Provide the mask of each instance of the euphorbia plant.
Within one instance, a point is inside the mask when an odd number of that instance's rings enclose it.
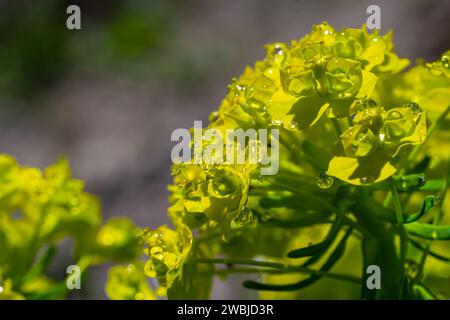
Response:
[[[267,56],[233,80],[219,109],[210,116],[209,128],[278,128],[280,132],[280,171],[274,176],[260,176],[257,165],[186,163],[173,165],[174,184],[168,188],[171,192],[169,214],[174,229],[165,226],[143,231],[141,237],[146,259],[126,267],[113,267],[107,289],[112,298],[153,298],[167,294],[168,298],[209,298],[213,276],[240,273],[258,275],[242,284],[248,289],[259,290],[262,298],[330,297],[330,290],[302,295],[302,290],[320,285],[321,279],[334,279],[332,290],[336,291],[352,288],[345,297],[371,299],[430,299],[448,297],[450,221],[448,200],[450,131],[448,115],[450,103],[449,51],[434,63],[418,62],[417,66],[405,71],[410,61],[398,57],[393,49],[392,34],[369,33],[365,28],[336,30],[326,23],[313,26],[311,33],[298,41],[266,45]],[[373,290],[366,285],[368,266],[378,266],[381,272],[381,288]],[[152,286],[158,294],[148,294],[152,289],[145,281],[144,274],[156,280]],[[438,276],[443,276],[447,284],[439,286]]]

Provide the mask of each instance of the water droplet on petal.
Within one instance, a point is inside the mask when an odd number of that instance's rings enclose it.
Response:
[[[437,194],[436,196],[435,194],[434,205],[438,205],[440,202],[440,198]]]
[[[363,141],[365,137],[365,134],[360,132],[360,133],[357,134],[356,139],[359,141]]]
[[[253,223],[254,219],[252,211],[247,207],[245,206],[243,206],[242,210],[236,218],[235,221],[238,225],[247,225]]]
[[[338,96],[338,98],[344,99],[345,98],[350,98],[353,94],[350,92],[342,92],[344,93],[339,93]]]
[[[414,117],[418,117],[422,112],[422,110],[420,106],[417,103],[413,102],[409,102],[407,106],[411,111]]]
[[[216,111],[214,112],[212,112],[209,117],[209,121],[211,122],[215,122],[219,117],[219,113]]]
[[[420,175],[417,180],[419,186],[423,186],[426,182],[426,178],[425,175]]]
[[[290,121],[292,122],[289,122],[289,128],[292,129],[296,129],[298,127],[298,123],[294,121]]]
[[[334,182],[334,178],[330,176],[329,176],[324,172],[322,172],[317,178],[317,186],[321,189],[327,189],[331,188]]]
[[[271,124],[275,127],[281,127],[283,124],[284,123],[280,120],[272,120]]]
[[[272,51],[272,54],[275,55],[281,55],[283,54],[283,50],[281,46],[277,45],[276,45]]]
[[[387,118],[389,120],[395,120],[400,119],[402,118],[402,114],[401,116],[400,112],[396,111],[392,111],[388,113]]]

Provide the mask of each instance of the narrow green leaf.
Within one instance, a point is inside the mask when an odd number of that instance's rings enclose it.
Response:
[[[253,281],[245,281],[243,284],[244,287],[250,289],[264,291],[294,291],[302,289],[309,286],[319,280],[323,276],[314,274],[307,278],[296,283],[284,285],[266,284]],[[340,259],[345,251],[346,242],[348,238],[352,232],[352,228],[348,228],[345,234],[335,249],[327,260],[319,270],[322,271],[329,271]]]
[[[172,300],[193,299],[197,300],[200,299],[207,299],[210,295],[212,284],[212,273],[215,267],[211,264],[198,264],[186,263],[183,268],[183,273],[182,277],[178,278],[168,290],[168,298]]]
[[[56,253],[56,248],[54,245],[50,245],[44,253],[40,258],[33,266],[27,274],[22,280],[23,283],[27,283],[26,282],[31,280],[45,272],[49,266],[54,257]]]
[[[305,216],[301,218],[293,220],[274,219],[270,219],[266,222],[264,222],[264,225],[269,225],[274,227],[287,228],[298,228],[310,226],[320,224],[330,223],[329,215],[325,214],[317,213],[318,214],[313,214]]]
[[[427,182],[421,187],[420,188],[421,191],[432,191],[441,190],[444,186],[446,182],[445,179],[430,179],[432,180],[427,180]]]
[[[304,154],[309,160],[314,162],[321,170],[326,171],[328,164],[329,160],[332,158],[332,154],[323,148],[307,140],[306,140],[302,143],[301,147]]]
[[[388,222],[397,223],[395,211],[385,207],[376,201],[372,199],[367,199],[364,204],[362,204],[365,208],[370,214]],[[430,195],[425,197],[421,210],[412,214],[403,214],[403,223],[408,224],[416,221],[429,212],[436,202],[436,196]]]
[[[416,236],[427,239],[432,240],[450,240],[450,226],[442,225],[435,226],[435,225],[426,224],[422,223],[415,222],[405,226],[408,232]]]
[[[439,260],[446,262],[450,262],[450,257],[447,257],[428,249],[428,254],[433,257]],[[414,246],[423,251],[427,250],[427,247],[412,239],[409,239],[409,240]]]
[[[317,255],[324,253],[328,247],[332,244],[333,241],[336,237],[342,225],[342,217],[337,217],[327,235],[323,241],[311,246],[306,247],[297,249],[291,251],[286,255],[290,258],[299,258]]]
[[[415,297],[422,300],[435,300],[437,299],[435,295],[428,289],[424,286],[420,284],[416,283],[412,284],[412,290]]]

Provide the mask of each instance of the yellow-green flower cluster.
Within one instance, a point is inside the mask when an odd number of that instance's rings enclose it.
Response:
[[[426,115],[417,103],[411,102],[404,106],[386,110],[377,106],[372,106],[368,103],[360,105],[360,109],[352,116],[352,125],[344,132],[340,136],[341,143],[336,152],[336,156],[330,161],[327,174],[356,185],[363,184],[368,184],[384,180],[395,173],[396,169],[391,160],[398,156],[400,152],[410,146],[422,143],[426,135]]]
[[[354,99],[370,97],[379,74],[392,74],[400,71],[410,63],[405,59],[399,59],[393,51],[392,34],[381,36],[377,33],[370,34],[364,29],[344,29],[338,32],[325,22],[312,28],[312,32],[300,40],[289,44],[277,43],[266,46],[267,54],[265,59],[256,63],[254,68],[247,68],[241,77],[233,80],[227,95],[214,118],[213,126],[223,125],[228,128],[238,127],[243,128],[263,126],[283,126],[287,128],[305,128],[311,125],[327,110],[329,115],[339,117],[349,116],[349,108]]]
[[[396,170],[395,165],[390,159],[399,155],[404,146],[420,143],[426,135],[426,119],[413,99],[409,101],[416,111],[406,108],[391,110],[400,106],[380,104],[377,108],[369,107],[378,101],[376,88],[379,78],[395,75],[409,64],[408,60],[399,58],[393,51],[392,32],[382,36],[378,32],[368,33],[366,29],[344,29],[337,31],[326,23],[313,26],[311,33],[298,41],[293,41],[289,44],[277,43],[266,46],[267,53],[265,59],[257,62],[253,68],[247,68],[241,77],[234,79],[218,111],[212,115],[210,127],[221,129],[228,128],[269,128],[273,127],[291,130],[299,130],[307,135],[307,129],[313,126],[324,116],[333,119],[349,119],[352,125],[339,124],[345,132],[342,138],[345,153],[335,152],[336,159],[330,163],[328,174],[353,184],[378,182],[392,175]],[[372,170],[361,165],[354,160],[340,159],[342,155],[349,158],[368,156],[377,159],[378,165]],[[369,124],[362,119],[372,114],[379,114],[379,124]],[[341,172],[341,160],[349,161],[352,171]],[[392,119],[398,113],[402,119]],[[369,121],[377,121],[377,116],[373,115],[374,119]],[[356,139],[357,133],[362,141]],[[355,131],[355,137],[350,136]]]
[[[164,225],[155,230],[144,230],[142,237],[145,249],[144,251],[149,258],[144,267],[144,271],[147,276],[158,279],[161,286],[166,288],[170,288],[176,278],[181,275],[183,264],[187,258],[191,248],[192,242],[192,234],[189,228],[180,223],[175,231]]]
[[[109,271],[108,279],[105,290],[110,299],[115,300],[155,300],[157,297],[154,292],[146,281],[146,276],[143,271],[143,265],[130,264],[124,266],[120,265],[112,267]]]
[[[180,164],[173,167],[175,177],[174,184],[171,188],[173,193],[171,199],[172,205],[169,209],[169,215],[175,223],[179,222],[185,224],[191,228],[197,228],[206,224],[210,226],[218,225],[222,231],[225,238],[228,238],[232,224],[245,209],[252,171],[254,166],[238,165],[214,165],[209,167],[193,164]]]
[[[81,180],[73,179],[67,160],[62,158],[42,172],[38,168],[20,166],[12,157],[2,154],[0,158],[0,285],[3,294],[0,298],[17,297],[27,298],[50,297],[63,297],[67,292],[53,290],[57,280],[45,276],[45,268],[50,261],[59,239],[70,237],[74,239],[74,262],[78,261],[83,270],[90,265],[110,260],[127,260],[134,257],[139,251],[137,236],[137,229],[129,219],[112,220],[103,226],[98,199],[90,194],[83,191],[84,184]],[[107,243],[87,240],[99,238],[111,237],[111,241]],[[119,245],[114,241],[118,238],[122,239]],[[38,259],[39,255],[47,258],[42,261]],[[44,295],[48,291],[49,296]]]

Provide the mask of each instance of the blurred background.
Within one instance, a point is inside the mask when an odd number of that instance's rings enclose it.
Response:
[[[312,24],[328,21],[336,28],[361,26],[367,20],[366,8],[371,4],[380,5],[382,30],[395,29],[394,42],[399,56],[415,60],[418,56],[432,61],[450,47],[450,0],[363,1],[357,0],[334,1],[330,0],[301,1],[225,0],[129,0],[68,1],[64,0],[0,0],[0,152],[14,155],[21,164],[45,167],[63,153],[69,157],[75,177],[85,180],[87,190],[102,198],[104,218],[119,215],[129,216],[140,226],[155,227],[168,221],[166,214],[168,193],[165,187],[171,182],[170,171],[171,132],[176,128],[190,128],[195,120],[207,121],[209,113],[217,109],[231,79],[265,55],[263,47],[267,43],[297,39],[309,32]],[[91,272],[89,284],[75,298],[105,298],[103,290],[107,267],[100,267]],[[254,298],[253,292],[240,290],[240,278],[231,278],[226,284],[217,282],[212,298]],[[81,30],[67,30],[66,25],[66,9],[72,3],[81,7]],[[58,256],[59,272],[72,263],[69,251]]]

